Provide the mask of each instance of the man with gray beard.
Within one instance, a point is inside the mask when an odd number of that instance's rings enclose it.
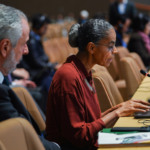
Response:
[[[41,136],[41,133],[36,123],[17,96],[15,94],[8,86],[2,84],[4,79],[4,76],[6,76],[13,71],[16,67],[16,66],[20,61],[23,55],[28,54],[28,48],[26,42],[28,41],[29,37],[29,27],[28,23],[27,18],[23,12],[14,8],[0,4],[0,121],[6,120],[10,118],[21,117],[26,119],[31,123],[38,135],[46,150],[60,150],[60,147],[55,143],[47,141],[46,139]]]
[[[10,53],[4,62],[3,67],[4,69],[5,67],[6,73],[7,74],[9,74],[15,70],[16,68],[17,63],[15,59],[15,55],[14,50],[11,50]]]

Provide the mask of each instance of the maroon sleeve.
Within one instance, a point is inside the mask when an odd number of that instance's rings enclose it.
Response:
[[[62,134],[64,138],[65,138],[73,144],[79,147],[84,147],[90,145],[95,145],[97,142],[97,135],[98,131],[102,130],[104,127],[105,126],[103,121],[100,118],[92,122],[88,123],[85,122],[85,107],[83,103],[81,101],[79,97],[75,97],[78,96],[74,93],[66,93],[63,95],[63,99],[61,96],[61,122],[60,122]]]

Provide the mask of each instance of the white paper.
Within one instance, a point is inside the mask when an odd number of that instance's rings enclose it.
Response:
[[[99,132],[98,135],[98,143],[99,145],[110,144],[122,144],[137,143],[142,143],[148,141],[150,141],[150,132],[141,132],[137,133],[125,134],[118,135],[118,134],[111,133],[107,133]]]

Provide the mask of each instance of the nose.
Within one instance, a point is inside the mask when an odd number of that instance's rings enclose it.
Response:
[[[118,51],[115,45],[112,52],[114,54],[118,53]]]
[[[29,52],[29,50],[27,44],[26,44],[23,50],[23,55],[27,55]]]

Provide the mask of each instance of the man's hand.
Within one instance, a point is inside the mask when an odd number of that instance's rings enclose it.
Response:
[[[12,84],[15,85],[21,85],[25,87],[28,87],[33,88],[37,87],[35,83],[33,81],[21,79],[22,80],[14,80]]]
[[[13,75],[24,79],[29,79],[30,77],[29,72],[23,68],[16,68],[12,73]]]

